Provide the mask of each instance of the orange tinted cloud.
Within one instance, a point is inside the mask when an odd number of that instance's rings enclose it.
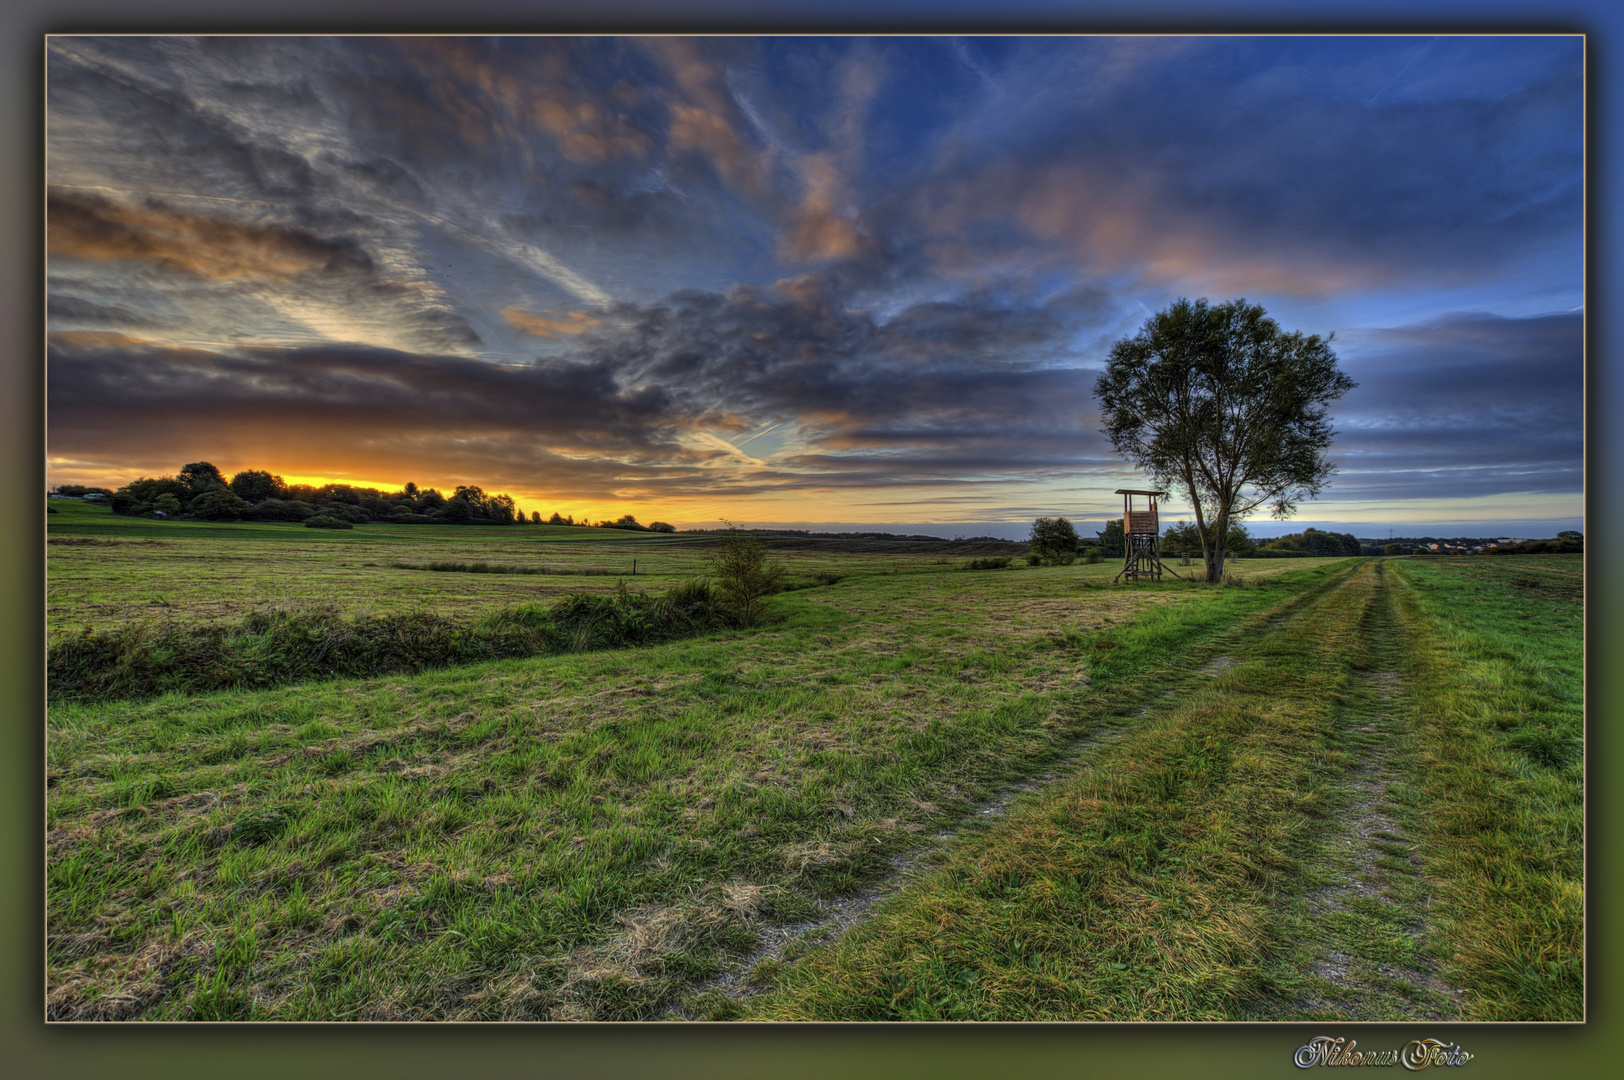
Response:
[[[501,141],[516,138],[522,125],[533,123],[553,136],[567,159],[579,163],[597,163],[620,157],[645,158],[652,144],[651,137],[627,116],[581,88],[564,54],[549,52],[533,58],[522,79],[504,67],[498,58],[473,39],[402,39],[400,46],[433,82],[432,97],[454,124],[460,137],[476,147],[485,147],[492,137]],[[606,96],[623,104],[636,99],[636,89],[619,83]]]
[[[547,97],[538,100],[533,107],[534,120],[556,138],[567,159],[579,163],[595,163],[618,157],[646,158],[652,140],[623,113],[611,110],[591,101],[581,101],[572,106]]]
[[[1239,236],[1228,226],[1170,206],[1153,180],[1108,174],[1085,166],[1053,166],[1026,180],[1006,175],[986,178],[982,206],[988,205],[996,188],[1020,192],[1011,206],[1014,219],[1035,234],[1071,245],[1092,269],[1103,272],[1138,271],[1153,280],[1224,291],[1269,291],[1315,297],[1379,282],[1379,267],[1368,263],[1355,264],[1309,248],[1281,252],[1265,238]]]
[[[220,280],[252,277],[286,279],[313,272],[370,268],[370,260],[353,242],[329,240],[290,226],[253,224],[187,214],[156,204],[133,206],[91,196],[55,191],[48,194],[47,237],[49,254],[97,261],[138,260],[197,277]]]
[[[80,330],[51,332],[47,339],[53,344],[107,347],[126,346],[140,346],[148,343],[145,339],[137,338],[114,331]]]
[[[562,317],[556,317],[558,313],[546,309],[540,314],[525,311],[515,306],[503,308],[502,315],[508,323],[529,334],[547,338],[555,338],[559,335],[576,335],[600,324],[599,320],[579,311],[568,312]]]
[[[797,260],[819,260],[846,257],[857,253],[862,248],[862,238],[848,218],[853,197],[828,155],[810,155],[802,164],[807,183],[806,195],[782,244],[782,254],[787,258]]]
[[[708,110],[673,102],[671,110],[670,142],[676,149],[694,151],[709,159],[723,179],[735,189],[751,195],[761,195],[765,189],[767,159],[765,154],[756,154],[749,149],[726,119]]]

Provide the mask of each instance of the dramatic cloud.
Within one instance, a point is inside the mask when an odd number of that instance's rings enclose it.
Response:
[[[1064,512],[1127,478],[1101,438],[1091,386],[1110,344],[1177,296],[1250,297],[1292,326],[1296,312],[1331,330],[1358,389],[1337,407],[1339,472],[1327,499],[1396,500],[1438,488],[1473,496],[1581,490],[1582,241],[1583,53],[1581,38],[499,38],[51,37],[47,63],[48,312],[52,476],[104,480],[207,456],[293,471],[468,481],[595,504],[630,498],[688,500],[745,521],[809,499],[799,518],[852,520],[857,506],[882,504],[970,520],[1018,506]]]
[[[1088,412],[1092,373],[1051,363],[1052,341],[1066,326],[1098,316],[1103,301],[1094,295],[1012,310],[985,297],[911,307],[885,323],[840,304],[815,282],[799,278],[768,289],[737,288],[726,294],[684,292],[648,308],[621,304],[585,335],[581,349],[570,356],[508,366],[454,356],[413,354],[349,345],[225,352],[158,347],[111,331],[62,331],[51,336],[53,437],[82,457],[113,457],[123,445],[141,459],[170,457],[209,437],[243,448],[298,444],[301,461],[331,457],[444,463],[492,453],[484,468],[496,478],[590,498],[592,484],[633,483],[643,491],[688,495],[946,483],[997,475],[1007,481],[1071,474],[1088,464],[1078,418]],[[792,434],[793,449],[769,462],[744,451],[745,444],[770,437],[779,445]]]
[[[261,226],[176,212],[155,202],[142,207],[119,206],[101,198],[51,192],[47,201],[47,243],[53,255],[98,261],[135,260],[148,263],[161,270],[212,279],[263,277],[287,280],[302,274],[371,270],[371,261],[353,241],[323,238],[304,230],[280,225]]]
[[[1462,315],[1414,327],[1349,334],[1341,352],[1361,384],[1339,408],[1338,456],[1342,464],[1337,491],[1348,498],[1494,495],[1510,492],[1580,493],[1583,489],[1583,322],[1578,313],[1525,319]]]

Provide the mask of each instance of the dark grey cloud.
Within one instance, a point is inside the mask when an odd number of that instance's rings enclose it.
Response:
[[[980,295],[920,304],[884,321],[845,305],[813,279],[721,294],[686,291],[645,309],[622,304],[571,353],[521,366],[352,346],[204,351],[102,342],[64,333],[50,351],[51,453],[94,458],[122,445],[160,444],[172,454],[222,438],[300,443],[346,461],[381,447],[417,446],[416,456],[487,454],[494,479],[532,469],[531,483],[570,477],[581,483],[633,482],[669,491],[742,493],[805,485],[843,487],[966,482],[991,474],[1034,480],[1089,466],[1101,440],[1080,425],[1090,410],[1092,373],[1054,361],[1056,341],[1077,325],[1099,317],[1103,298],[1081,294],[1012,308]],[[810,450],[727,479],[696,471],[730,453],[691,438],[697,432],[737,436],[768,423],[791,423]]]
[[[1490,495],[1511,492],[1574,492],[1583,490],[1584,388],[1582,314],[1570,313],[1518,319],[1466,313],[1417,326],[1350,333],[1340,345],[1345,367],[1361,384],[1338,404],[1336,454],[1343,467],[1334,487],[1338,496]]]
[[[1060,354],[1061,341],[1077,327],[1098,321],[1111,306],[1099,293],[1073,294],[1047,301],[970,292],[951,299],[918,303],[881,322],[869,311],[852,307],[821,278],[805,276],[766,289],[738,287],[724,294],[686,290],[650,307],[623,305],[612,314],[612,326],[581,337],[581,355],[613,368],[631,382],[665,386],[690,414],[724,424],[798,421],[813,441],[829,449],[962,443],[979,439],[1007,445],[1043,433],[1076,430],[1076,418],[1089,409],[1090,377]]]
[[[85,298],[64,294],[59,290],[51,293],[47,300],[47,317],[81,324],[90,324],[98,326],[117,326],[136,327],[150,324],[150,317],[120,305],[101,303]]]

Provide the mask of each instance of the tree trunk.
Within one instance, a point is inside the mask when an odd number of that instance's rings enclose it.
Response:
[[[1212,543],[1204,547],[1204,556],[1206,564],[1206,580],[1213,585],[1221,582],[1226,551],[1228,512],[1220,509],[1211,531]]]

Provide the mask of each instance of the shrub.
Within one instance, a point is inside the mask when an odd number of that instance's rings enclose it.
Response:
[[[962,568],[968,570],[992,570],[1008,568],[1012,561],[1011,557],[1005,556],[994,556],[977,558],[968,561]]]
[[[253,520],[303,522],[316,514],[316,509],[308,503],[292,500],[269,498],[250,508],[249,515]]]
[[[359,506],[341,502],[327,502],[316,504],[315,509],[317,514],[353,524],[364,524],[371,520],[371,515],[364,509]]]
[[[676,533],[675,527],[668,523],[655,521],[650,523],[647,527],[649,531],[665,533]]]
[[[318,513],[304,522],[306,528],[338,529],[353,529],[353,523],[324,513]]]
[[[712,629],[722,622],[717,590],[704,581],[681,584],[662,595],[632,593],[623,588],[610,595],[573,595],[550,605],[528,604],[507,608],[470,623],[422,611],[343,620],[334,609],[254,612],[237,623],[196,626],[173,621],[132,624],[98,634],[90,630],[53,641],[46,656],[50,696],[83,700],[145,697],[168,692],[200,693],[228,689],[262,688],[325,678],[360,678],[513,657],[635,645],[674,639]]]
[[[737,624],[743,626],[754,626],[765,612],[767,597],[780,590],[782,584],[783,566],[768,560],[768,547],[758,539],[744,537],[734,532],[722,538],[720,549],[708,557],[707,562],[718,579],[717,589],[718,601],[723,611]]]
[[[193,499],[189,507],[190,513],[195,517],[206,520],[236,520],[249,515],[250,505],[229,489],[221,487],[207,492]]]

